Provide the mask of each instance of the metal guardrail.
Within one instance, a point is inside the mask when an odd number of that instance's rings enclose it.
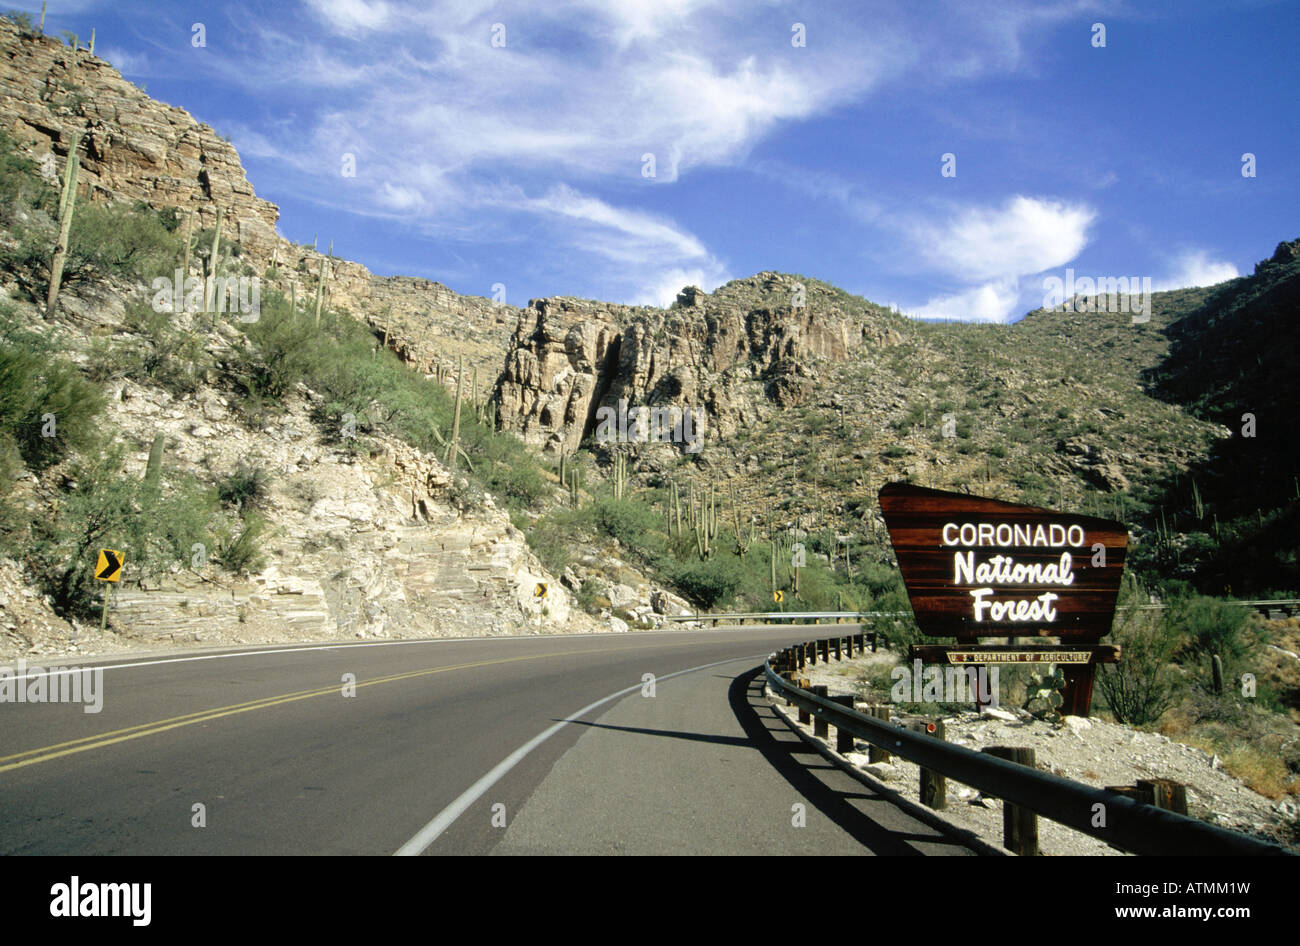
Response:
[[[772,691],[825,722],[932,771],[1132,853],[1148,855],[1221,856],[1289,855],[1282,847],[1113,793],[945,742],[939,738],[876,719],[795,686],[774,672],[770,659],[764,663],[767,682]],[[1095,827],[1097,804],[1105,814],[1105,827]]]

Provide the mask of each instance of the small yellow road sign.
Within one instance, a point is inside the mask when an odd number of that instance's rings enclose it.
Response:
[[[784,598],[784,590],[775,590],[773,593],[773,599],[775,603],[782,603]]]
[[[534,597],[539,598],[545,598],[547,594],[547,584],[538,581],[535,588]]]
[[[120,574],[124,559],[124,555],[121,551],[109,549],[100,549],[98,555],[94,577],[97,580],[116,582],[120,581]]]

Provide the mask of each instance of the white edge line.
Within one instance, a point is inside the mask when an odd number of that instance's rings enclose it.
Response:
[[[642,689],[642,684],[635,684],[592,703],[553,725],[530,740],[505,758],[458,797],[395,852],[393,856],[419,856],[466,810],[479,799],[495,784],[536,748],[570,723],[578,720],[589,712],[620,697]],[[655,678],[660,681],[733,662],[766,656],[769,651],[762,654],[740,656],[679,671]]]

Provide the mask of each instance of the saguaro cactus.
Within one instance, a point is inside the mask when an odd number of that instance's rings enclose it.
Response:
[[[613,486],[614,499],[621,501],[626,498],[626,488],[628,479],[626,455],[621,451],[616,451],[614,455]]]
[[[457,453],[459,449],[459,435],[462,393],[462,387],[464,378],[463,365],[463,356],[458,357],[457,380],[451,439],[446,455],[449,468],[454,471]]]
[[[745,555],[748,548],[748,543],[745,539],[740,524],[734,480],[730,485],[732,503],[733,523],[735,529],[736,541],[736,552],[739,558],[743,561]]]
[[[165,444],[165,435],[157,432],[151,447],[144,479],[148,484],[157,484],[160,475],[162,460]]]
[[[60,231],[51,262],[50,284],[48,289],[45,315],[47,320],[53,317],[61,284],[63,270],[65,265],[75,204],[79,165],[78,149],[80,142],[80,134],[73,139],[65,167],[64,180],[60,198],[59,211],[59,219]]]
[[[314,323],[315,327],[319,328],[321,310],[323,299],[323,294],[326,275],[326,257],[321,258],[315,302]]]
[[[580,468],[571,468],[569,472],[570,476],[569,489],[572,508],[577,509],[580,504],[580,497],[581,473]]]

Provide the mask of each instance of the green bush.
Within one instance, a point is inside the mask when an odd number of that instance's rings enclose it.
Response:
[[[607,587],[603,581],[589,578],[583,582],[576,596],[576,602],[582,610],[589,614],[598,614],[601,610],[610,608],[611,604],[607,594]]]
[[[29,468],[39,471],[63,459],[70,450],[85,447],[93,438],[103,399],[97,387],[85,381],[74,366],[55,353],[41,337],[22,329],[5,313],[0,313],[0,433],[10,437]]]
[[[30,537],[24,557],[45,592],[51,596],[57,613],[67,616],[94,614],[101,593],[91,575],[99,547],[120,549],[125,553],[128,574],[149,575],[178,562],[189,562],[194,544],[209,542],[207,526],[215,506],[209,494],[190,481],[165,496],[159,486],[123,472],[124,448],[119,444],[92,451],[89,459],[74,461],[69,470],[70,487],[57,499],[49,513],[30,522]]]
[[[247,574],[260,570],[264,563],[264,555],[261,548],[261,541],[266,531],[267,522],[258,512],[249,511],[242,518],[236,530],[224,530],[219,536],[216,551],[216,557],[224,569],[235,574]]]
[[[667,577],[683,594],[704,609],[711,609],[732,599],[741,586],[744,579],[744,575],[736,559],[729,556],[720,556],[707,560],[676,563],[669,566]]]
[[[1235,604],[1211,597],[1192,596],[1172,602],[1169,611],[1169,619],[1173,625],[1186,634],[1195,648],[1203,654],[1217,654],[1226,659],[1238,658],[1246,654],[1247,646],[1241,634],[1248,616],[1247,609]]]
[[[75,207],[64,273],[64,285],[111,277],[147,283],[158,277],[171,278],[180,258],[181,240],[168,228],[163,216],[142,204],[133,206],[124,203],[94,204],[81,199]]]
[[[156,311],[148,304],[136,302],[127,306],[124,324],[134,337],[117,341],[94,339],[90,347],[87,372],[92,380],[102,382],[117,378],[126,378],[141,384],[161,387],[175,394],[187,394],[197,390],[201,377],[200,372],[207,362],[201,338],[192,333],[177,330],[173,327],[170,313]]]
[[[1176,680],[1170,664],[1182,643],[1182,637],[1168,612],[1141,611],[1134,608],[1118,612],[1108,640],[1122,647],[1120,663],[1100,665],[1095,681],[1117,722],[1138,726],[1154,723],[1176,702]],[[1128,581],[1124,587],[1123,604],[1136,604],[1145,597],[1136,581]]]
[[[616,500],[612,498],[603,498],[595,503],[594,516],[596,525],[604,533],[618,540],[622,545],[648,559],[663,549],[663,543],[652,533],[663,525],[663,517],[647,505],[635,500]]]
[[[259,507],[264,504],[269,495],[270,478],[264,468],[241,462],[236,469],[219,480],[216,488],[218,498],[223,505],[232,507],[242,512]]]

